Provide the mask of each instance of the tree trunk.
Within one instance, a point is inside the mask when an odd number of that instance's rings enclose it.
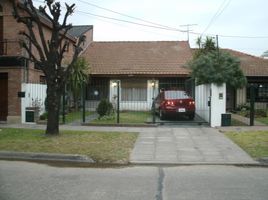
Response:
[[[57,88],[57,85],[53,84],[52,84],[48,82],[47,85],[47,107],[48,115],[46,133],[48,135],[58,135],[59,133],[59,119],[61,99],[61,90]]]

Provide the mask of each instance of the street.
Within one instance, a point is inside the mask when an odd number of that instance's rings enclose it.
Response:
[[[229,200],[267,200],[268,196],[268,168],[225,166],[209,166],[203,165],[167,167],[145,166],[126,167],[116,168],[81,168],[59,167],[51,166],[44,164],[13,161],[0,161],[0,199],[3,200],[100,200],[144,200]]]

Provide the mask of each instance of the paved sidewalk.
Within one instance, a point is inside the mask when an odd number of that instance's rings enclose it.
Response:
[[[140,163],[157,164],[161,163],[170,164],[254,164],[259,163],[255,161],[239,147],[217,130],[212,128],[206,128],[202,127],[194,128],[162,128],[157,128],[153,131],[147,131],[145,130],[141,132],[133,150],[131,156],[131,163]]]
[[[99,131],[103,131],[108,133],[113,131],[134,132],[138,132],[140,133],[130,157],[130,162],[137,164],[258,164],[258,162],[254,161],[248,154],[226,137],[217,129],[205,127],[199,127],[191,128],[190,126],[184,128],[173,126],[168,127],[166,126],[149,128],[139,127],[105,127],[83,126],[77,126],[63,125],[59,129],[64,130]],[[1,127],[25,128],[40,129],[45,129],[46,125],[24,124],[11,125],[5,124],[0,126]],[[245,129],[250,127],[242,127]]]

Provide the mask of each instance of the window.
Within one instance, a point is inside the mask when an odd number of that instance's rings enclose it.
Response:
[[[40,75],[40,84],[46,84],[46,77],[42,75]]]
[[[97,101],[101,100],[102,99],[108,99],[109,97],[109,79],[103,78],[92,78],[87,86],[86,93],[86,100]]]
[[[127,79],[125,80],[121,80],[121,100],[124,101],[147,101],[147,80],[145,79]]]
[[[255,84],[256,88],[255,86],[255,98],[256,96],[255,101],[258,102],[268,102],[268,84],[264,84],[266,83],[262,84]],[[250,101],[250,87],[247,87],[247,100]]]

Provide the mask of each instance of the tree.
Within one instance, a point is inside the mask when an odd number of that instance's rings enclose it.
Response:
[[[47,135],[59,135],[59,122],[60,100],[63,93],[66,82],[71,72],[71,68],[77,59],[78,56],[82,50],[80,46],[85,38],[82,36],[78,39],[72,59],[67,66],[62,65],[63,59],[69,45],[67,33],[72,27],[72,25],[67,23],[67,19],[74,11],[75,4],[69,5],[65,3],[66,11],[61,22],[60,23],[61,9],[61,4],[52,0],[44,0],[44,6],[40,6],[38,10],[34,7],[32,0],[26,0],[22,1],[12,0],[13,7],[14,13],[13,11],[14,16],[18,23],[22,23],[26,26],[26,31],[21,31],[18,33],[26,38],[22,43],[22,47],[28,52],[30,60],[42,70],[46,77],[47,87],[47,106],[48,116],[46,132]],[[49,22],[49,25],[51,29],[51,33],[48,37],[45,33],[44,19]],[[28,46],[29,42],[36,50],[37,54]]]
[[[81,88],[82,90],[83,85],[87,83],[89,79],[88,75],[89,73],[89,65],[85,59],[81,57],[82,58],[78,58],[76,62],[73,65],[71,69],[71,73],[67,81],[67,86],[70,91],[72,94],[76,111],[77,111],[79,106],[78,104],[78,100],[81,93]]]
[[[246,78],[240,68],[240,63],[239,59],[233,56],[226,52],[220,51],[218,50],[213,41],[212,38],[207,38],[205,42],[198,44],[202,47],[197,50],[194,56],[194,59],[190,62],[190,66],[192,70],[192,76],[196,81],[197,85],[214,83],[218,85],[225,83],[235,88],[240,88],[244,86],[247,82]]]

